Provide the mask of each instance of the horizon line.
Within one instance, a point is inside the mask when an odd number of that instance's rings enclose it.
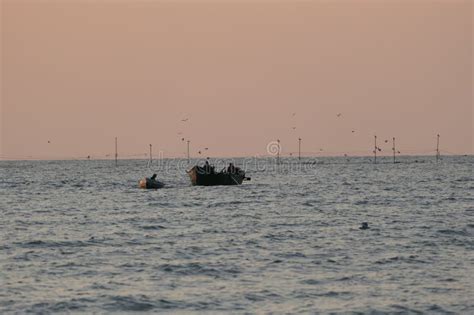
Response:
[[[0,162],[17,161],[111,161],[115,161],[115,157],[107,157],[101,158],[93,157],[89,158],[87,157],[69,157],[47,158],[34,157],[28,158],[29,157],[21,158],[4,158],[0,157]],[[237,159],[255,158],[260,159],[277,159],[277,157],[273,155],[254,155],[252,156],[226,156],[204,157],[191,157],[189,160],[202,161],[208,160],[222,159],[226,160]],[[301,156],[301,159],[335,158],[367,158],[374,159],[374,155],[320,155],[318,156]],[[419,157],[431,157],[436,158],[436,151],[432,154],[404,154],[396,155],[396,158]],[[149,157],[118,157],[118,161],[149,161]],[[465,157],[470,156],[474,157],[474,153],[445,153],[440,156],[457,157]],[[151,159],[152,161],[165,160],[188,160],[188,157],[159,157]],[[297,160],[300,158],[296,155],[291,156],[287,155],[280,155],[280,159],[283,160],[292,159]],[[394,155],[389,154],[385,155],[377,155],[377,158],[387,159],[386,158],[392,159]]]

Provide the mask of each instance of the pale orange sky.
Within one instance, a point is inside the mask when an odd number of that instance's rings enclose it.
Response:
[[[441,149],[452,153],[473,154],[473,5],[471,1],[403,1],[214,1],[81,1],[1,0],[1,137],[0,158],[26,158],[103,157],[114,152],[114,137],[119,137],[119,154],[126,155],[148,152],[148,143],[168,156],[184,156],[185,146],[182,137],[191,139],[191,155],[208,146],[210,156],[237,156],[265,154],[267,143],[280,138],[284,154],[297,151],[297,137],[303,138],[303,152],[323,152],[329,154],[371,155],[374,133],[378,135],[385,153],[392,147],[382,141],[396,136],[401,153],[427,153],[436,147],[436,133],[441,133]]]

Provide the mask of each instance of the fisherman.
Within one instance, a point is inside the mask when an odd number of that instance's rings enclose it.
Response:
[[[229,165],[227,169],[227,172],[231,174],[235,174],[236,172],[236,167],[232,164],[234,163],[229,163]]]
[[[213,174],[214,172],[214,167],[211,166],[207,160],[206,159],[205,163],[204,167],[203,167],[206,174]]]

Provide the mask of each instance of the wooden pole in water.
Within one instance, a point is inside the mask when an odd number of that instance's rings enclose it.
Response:
[[[115,166],[119,165],[118,164],[118,150],[117,137],[115,137]]]
[[[374,135],[374,164],[378,163],[377,162],[377,137],[378,136]]]
[[[149,144],[149,158],[151,164],[152,161],[152,144]]]
[[[277,163],[279,166],[280,162],[280,141],[278,138],[277,142],[278,146],[277,147]]]
[[[190,161],[190,140],[187,140],[187,160],[189,164]]]
[[[392,146],[393,154],[393,162],[395,165],[396,161],[396,156],[395,141],[395,137],[393,137],[393,148]]]
[[[298,159],[301,160],[301,140],[303,139],[299,138],[298,139]]]
[[[439,151],[439,144],[440,136],[438,133],[437,138],[437,143],[436,156],[436,160],[438,163],[440,154]]]

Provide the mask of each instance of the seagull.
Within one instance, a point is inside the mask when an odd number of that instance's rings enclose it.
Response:
[[[293,118],[296,114],[296,112],[293,112],[292,115]]]
[[[49,139],[48,141],[48,145],[50,143]]]
[[[180,120],[183,122],[186,122],[190,119],[188,118]]]
[[[208,150],[208,148],[205,148],[205,150]]]
[[[342,116],[342,113],[339,113],[335,116],[340,117]]]
[[[292,127],[293,130],[296,130],[296,127]]]
[[[181,138],[181,141],[184,141],[185,139],[186,138]]]
[[[385,143],[388,143],[388,140],[385,140]]]
[[[201,154],[201,151],[198,151],[198,154]]]
[[[355,133],[355,130],[352,130],[352,133]]]

